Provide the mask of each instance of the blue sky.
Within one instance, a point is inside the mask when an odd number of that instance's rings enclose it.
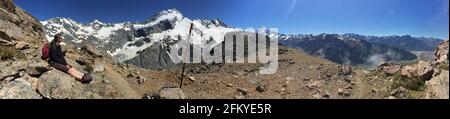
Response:
[[[73,19],[80,22],[85,23],[98,19],[105,22],[122,22],[127,21],[136,22],[145,20],[154,15],[161,10],[175,8],[179,10],[187,17],[193,19],[220,19],[230,26],[243,28],[264,26],[267,27],[279,28],[279,32],[290,34],[297,34],[344,33],[357,33],[367,35],[375,35],[379,36],[394,35],[403,35],[407,34],[417,36],[443,38],[447,39],[449,30],[449,0],[15,0],[15,3],[32,14],[40,20],[44,20],[55,17],[64,17]]]

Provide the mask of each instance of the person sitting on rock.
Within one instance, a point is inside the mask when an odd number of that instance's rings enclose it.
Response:
[[[68,74],[75,78],[77,80],[83,83],[89,83],[92,79],[88,74],[84,74],[78,71],[67,63],[64,57],[60,44],[62,41],[63,40],[61,34],[56,34],[54,37],[53,41],[50,44],[50,49],[49,51],[50,57],[48,62],[51,67],[52,67]]]

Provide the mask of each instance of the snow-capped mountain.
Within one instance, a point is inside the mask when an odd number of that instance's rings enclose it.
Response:
[[[61,33],[65,39],[64,43],[78,45],[83,41],[89,41],[101,49],[105,50],[119,61],[133,64],[151,69],[161,69],[167,67],[166,64],[159,64],[162,66],[146,66],[150,63],[155,63],[149,61],[150,56],[140,56],[140,54],[145,54],[150,55],[159,54],[159,56],[152,56],[152,58],[161,58],[161,54],[168,58],[162,60],[166,60],[169,64],[167,47],[181,40],[188,39],[189,28],[191,23],[195,24],[190,39],[192,44],[202,46],[211,40],[220,43],[226,33],[239,30],[231,28],[219,20],[192,20],[183,16],[181,12],[175,9],[170,9],[168,10],[164,10],[149,19],[142,22],[104,23],[98,20],[94,20],[92,23],[83,24],[67,18],[54,18],[41,22],[44,27],[47,39],[51,41],[55,34]],[[149,51],[161,52],[163,53],[144,53]],[[155,61],[160,62],[161,59]]]
[[[144,21],[140,22],[106,23],[96,20],[89,23],[83,24],[67,18],[54,18],[41,22],[44,27],[47,39],[50,41],[55,34],[61,33],[65,39],[64,43],[78,45],[85,41],[92,43],[100,49],[104,50],[121,62],[132,64],[149,69],[164,69],[176,66],[170,59],[169,52],[170,47],[179,41],[188,39],[190,24],[194,24],[193,30],[190,39],[194,45],[203,46],[207,43],[213,42],[218,44],[222,42],[226,33],[240,30],[228,26],[220,20],[192,20],[183,16],[181,12],[175,9],[164,10]],[[436,43],[434,39],[429,40],[407,36],[391,36],[385,37],[367,36],[355,34],[330,34],[308,35],[303,34],[295,35],[290,35],[266,32],[265,34],[271,38],[279,38],[280,42],[289,46],[299,48],[312,55],[316,55],[328,59],[337,63],[359,65],[376,65],[376,62],[372,61],[372,56],[382,56],[383,60],[410,60],[417,57],[405,50],[434,49]]]

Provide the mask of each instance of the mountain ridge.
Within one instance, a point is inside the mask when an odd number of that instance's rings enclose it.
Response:
[[[58,33],[62,33],[68,43],[77,44],[84,40],[90,41],[100,49],[103,49],[121,62],[124,62],[151,69],[164,69],[173,66],[167,64],[172,64],[169,59],[156,60],[147,58],[151,58],[149,54],[161,54],[157,57],[167,57],[168,52],[160,52],[170,49],[170,46],[182,40],[188,39],[187,34],[190,23],[194,23],[193,35],[192,36],[193,43],[201,46],[212,40],[219,44],[222,40],[225,33],[241,30],[234,28],[227,25],[219,19],[211,20],[202,20],[200,19],[192,20],[186,17],[178,9],[168,9],[161,11],[144,21],[138,22],[133,22],[105,23],[98,20],[94,20],[88,23],[83,24],[67,18],[54,18],[41,22],[45,29],[47,39],[50,40],[52,35]],[[306,35],[302,34],[294,35],[288,35],[280,33],[277,35],[265,34],[274,38],[278,36],[280,42],[295,48],[300,48],[289,44],[292,39],[302,39],[306,38],[332,36],[343,42],[354,44],[359,42],[363,42],[364,46],[376,46],[376,49],[392,49],[392,54],[406,54],[407,58],[391,58],[394,56],[387,56],[386,60],[410,60],[415,59],[411,53],[407,53],[406,50],[416,49],[417,50],[434,50],[439,40],[433,39],[429,42],[425,42],[426,38],[422,38],[410,37],[414,40],[409,41],[401,39],[392,42],[388,42],[376,39],[395,39],[402,36],[385,36],[381,37],[375,36],[369,36],[351,33],[339,35],[340,34],[332,34]],[[364,56],[352,60],[340,58],[345,56],[329,57],[328,59],[337,63],[359,65],[369,65],[373,66],[382,61],[367,61],[370,60],[377,60],[383,57],[383,53],[375,53],[370,56]],[[145,60],[155,61],[146,63],[152,63],[152,67],[148,67],[149,64],[141,63]],[[152,46],[156,44],[165,47],[169,47],[163,50],[158,47]],[[368,48],[362,46],[358,49],[367,49],[363,52],[369,52]],[[319,51],[315,50],[308,53],[314,55]],[[168,61],[166,65],[156,61]],[[142,54],[147,54],[146,56],[139,56]],[[349,48],[346,50],[355,50]],[[358,54],[365,54],[363,53],[355,53]],[[161,66],[154,65],[161,64]]]

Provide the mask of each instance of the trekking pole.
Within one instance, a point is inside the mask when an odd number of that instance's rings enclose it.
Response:
[[[182,87],[183,81],[185,74],[184,75],[185,70],[185,66],[186,64],[183,60],[183,63],[181,75],[181,81],[179,86],[180,90]],[[189,31],[188,39],[188,43],[190,46],[190,40],[191,32],[193,28],[193,25],[195,24],[191,23]],[[185,53],[189,53],[190,56],[190,48],[186,51],[182,51]],[[188,60],[190,60],[189,58]]]

